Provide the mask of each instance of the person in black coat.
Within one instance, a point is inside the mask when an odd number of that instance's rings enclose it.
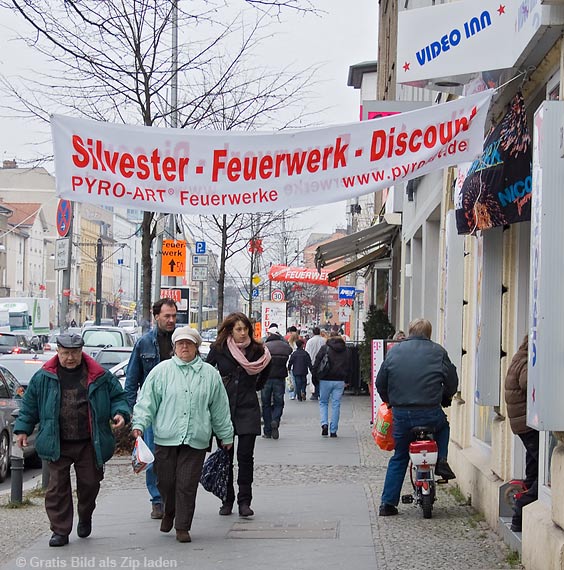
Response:
[[[269,366],[267,381],[261,391],[261,397],[263,420],[263,437],[275,439],[279,439],[279,427],[284,405],[284,399],[286,384],[287,368],[288,358],[292,353],[292,349],[287,341],[279,334],[277,325],[273,323],[269,328],[265,344],[271,355],[272,359]]]
[[[304,341],[299,338],[296,342],[296,350],[291,355],[288,364],[288,371],[293,373],[295,385],[295,390],[298,401],[306,401],[306,382],[308,372],[313,370],[313,367],[309,353],[304,350]]]
[[[338,428],[340,413],[340,403],[346,384],[350,382],[351,364],[350,355],[343,338],[336,332],[332,332],[325,345],[321,347],[316,357],[313,369],[313,374],[315,381],[319,382],[319,395],[320,417],[322,432],[322,436],[327,436],[336,437]],[[324,371],[321,365],[327,353],[329,360],[329,365]],[[331,422],[328,418],[328,405],[330,399],[332,403]]]
[[[219,370],[229,398],[231,418],[237,439],[229,453],[230,457],[230,467],[227,497],[219,511],[220,516],[231,514],[235,498],[233,475],[233,463],[235,446],[237,451],[238,477],[238,489],[237,501],[240,516],[247,517],[255,514],[251,508],[254,461],[254,449],[256,438],[261,432],[261,419],[260,408],[256,392],[260,390],[267,376],[271,356],[267,348],[252,337],[252,326],[247,316],[239,312],[227,315],[218,330],[218,335],[208,354],[207,361]]]

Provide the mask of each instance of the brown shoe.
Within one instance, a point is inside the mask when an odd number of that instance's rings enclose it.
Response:
[[[153,503],[152,508],[151,515],[151,519],[162,519],[164,515],[162,503]]]
[[[233,505],[232,503],[224,502],[219,510],[219,515],[226,516],[231,515],[232,513]]]
[[[183,543],[187,543],[191,542],[191,537],[189,531],[185,530],[176,530],[176,540],[179,542]]]
[[[254,511],[252,510],[248,504],[239,504],[239,516],[242,517],[249,517],[254,515]]]
[[[160,527],[160,531],[163,532],[167,533],[171,531],[173,527],[174,521],[174,517],[166,515],[164,515],[162,519]]]

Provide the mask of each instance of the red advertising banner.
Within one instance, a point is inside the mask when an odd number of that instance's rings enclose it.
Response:
[[[272,265],[269,271],[268,278],[272,281],[300,282],[334,287],[338,286],[338,282],[328,282],[328,271],[323,270],[319,272],[315,269],[285,266],[286,265]]]

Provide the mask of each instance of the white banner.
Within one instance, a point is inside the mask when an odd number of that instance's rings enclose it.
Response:
[[[280,302],[268,301],[262,301],[262,336],[266,338],[268,329],[272,324],[276,324],[281,335],[285,335],[287,322],[286,311],[287,303],[284,301]]]
[[[242,133],[170,129],[102,123],[56,115],[51,119],[54,147],[57,196],[74,201],[118,206],[158,212],[193,214],[213,214],[269,211],[331,203],[370,193],[450,165],[474,160],[482,151],[485,122],[493,90],[481,93],[440,105],[366,122],[281,133]]]

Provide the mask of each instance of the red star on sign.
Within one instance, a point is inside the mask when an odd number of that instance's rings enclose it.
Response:
[[[409,62],[405,62],[403,66],[404,72],[405,72],[409,71],[410,67],[410,63]]]
[[[500,16],[504,14],[505,14],[505,5],[500,4],[500,5],[497,11]]]
[[[250,240],[249,247],[249,251],[252,253],[262,254],[264,251],[264,249],[262,245],[262,239],[255,238],[255,239]]]

